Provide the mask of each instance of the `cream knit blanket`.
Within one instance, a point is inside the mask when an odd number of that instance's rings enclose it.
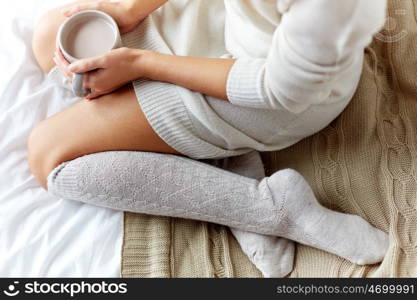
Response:
[[[370,266],[358,266],[326,252],[301,245],[297,246],[295,268],[290,277],[368,277],[372,276],[393,277],[417,276],[417,79],[417,61],[415,57],[417,50],[417,0],[390,0],[388,26],[376,36],[372,45],[367,49],[364,70],[359,88],[352,102],[340,117],[324,130],[290,148],[274,153],[266,153],[263,158],[269,173],[277,169],[294,168],[306,177],[321,202],[332,209],[360,215],[374,225],[390,233],[391,246],[382,264]],[[245,256],[226,227],[211,224],[181,219],[155,217],[126,213],[122,259],[122,277],[260,277],[261,275]]]

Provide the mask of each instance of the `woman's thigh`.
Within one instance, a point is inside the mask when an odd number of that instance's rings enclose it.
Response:
[[[127,86],[111,94],[103,96],[93,101],[82,101],[40,123],[32,132],[29,139],[29,160],[32,171],[41,185],[46,186],[46,178],[51,171],[61,163],[89,154],[106,151],[142,151],[179,154],[165,143],[154,131],[141,110],[132,87]]]

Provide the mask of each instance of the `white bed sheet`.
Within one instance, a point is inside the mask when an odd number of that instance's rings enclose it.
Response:
[[[29,171],[27,160],[26,141],[32,127],[40,121],[77,101],[68,91],[47,80],[35,62],[30,46],[34,23],[41,13],[68,0],[18,0],[6,1],[0,0],[0,7],[0,277],[57,277],[119,277],[120,273],[123,226],[123,213],[54,198],[39,187]]]

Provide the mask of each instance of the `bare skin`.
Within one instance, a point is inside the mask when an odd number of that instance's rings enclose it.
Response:
[[[41,187],[47,188],[46,180],[49,173],[62,162],[74,159],[84,155],[105,151],[120,150],[131,150],[179,154],[170,147],[157,135],[149,124],[138,104],[135,93],[131,87],[124,87],[102,97],[93,102],[82,101],[38,124],[32,132],[28,142],[30,168]],[[33,50],[36,58],[43,71],[48,72],[55,66],[53,59],[55,48],[55,41],[57,30],[66,17],[61,13],[61,7],[47,13],[36,28],[33,40]]]
[[[38,62],[43,71],[48,72],[56,65],[70,78],[74,72],[83,73],[88,72],[85,78],[84,86],[93,90],[86,98],[94,101],[83,101],[40,123],[33,131],[29,139],[29,161],[31,170],[40,184],[45,188],[48,174],[61,163],[85,155],[105,151],[130,150],[180,154],[162,140],[153,130],[140,108],[132,88],[125,85],[138,78],[144,78],[171,83],[221,99],[227,100],[226,88],[228,75],[234,63],[234,59],[214,59],[187,57],[168,55],[137,49],[117,49],[98,57],[80,60],[70,66],[56,48],[56,35],[59,28],[66,18],[79,11],[90,9],[102,10],[111,15],[117,22],[122,32],[129,31],[151,12],[164,4],[167,0],[126,0],[116,3],[108,1],[83,0],[49,11],[41,20],[34,32],[33,51]]]

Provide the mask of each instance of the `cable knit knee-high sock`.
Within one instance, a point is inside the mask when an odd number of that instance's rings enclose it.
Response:
[[[360,217],[331,211],[318,203],[310,187],[301,175],[290,169],[282,170],[260,181],[242,176],[193,160],[173,155],[139,152],[106,152],[85,156],[62,164],[52,171],[48,178],[48,189],[53,194],[64,198],[116,209],[149,214],[186,218],[207,221],[266,235],[280,236],[336,254],[358,264],[376,263],[382,260],[388,248],[388,238],[385,233],[373,227]]]
[[[240,230],[232,227],[231,231],[240,245],[243,251],[262,273],[264,277],[272,277],[277,278],[284,277],[292,271],[293,267],[295,248],[294,242],[285,238],[265,235]],[[259,152],[252,152],[247,154],[239,156],[216,160],[209,160],[210,164],[219,168],[250,178],[261,180],[265,177],[264,167]]]

